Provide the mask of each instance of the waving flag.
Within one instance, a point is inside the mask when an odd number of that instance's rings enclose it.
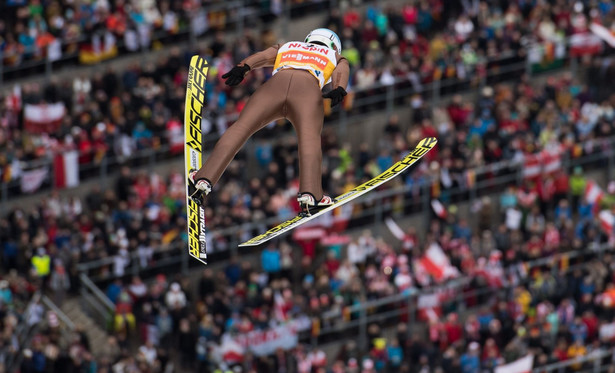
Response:
[[[595,181],[589,180],[586,186],[584,195],[587,201],[593,205],[593,210],[595,214],[598,211],[601,201],[604,196],[603,190],[599,187]]]
[[[533,361],[533,355],[528,355],[511,363],[501,366],[495,368],[495,373],[529,373],[532,371]]]
[[[421,263],[425,269],[436,281],[440,281],[457,276],[458,272],[456,268],[451,265],[449,259],[438,244],[432,243],[426,251],[424,255],[421,259]]]

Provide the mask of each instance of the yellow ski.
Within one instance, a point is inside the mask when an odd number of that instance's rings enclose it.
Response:
[[[186,92],[184,127],[185,131],[185,160],[186,194],[188,241],[188,249],[189,255],[206,264],[207,257],[205,216],[204,208],[189,197],[188,184],[188,174],[191,169],[200,169],[202,164],[203,149],[202,142],[202,117],[205,107],[205,85],[208,69],[208,62],[201,57],[194,55],[190,62]]]
[[[407,170],[427,153],[436,146],[437,139],[433,137],[429,137],[421,140],[415,149],[414,149],[406,156],[381,174],[369,181],[354,188],[348,192],[335,198],[336,202],[332,205],[308,216],[304,215],[299,215],[276,226],[263,234],[253,238],[239,245],[240,247],[260,245],[282,234],[332,210],[366,193],[387,182]]]

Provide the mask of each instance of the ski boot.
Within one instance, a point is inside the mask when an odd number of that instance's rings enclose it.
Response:
[[[197,205],[201,206],[203,203],[203,198],[210,193],[212,189],[211,182],[204,178],[194,179],[198,170],[191,169],[188,175],[189,184],[188,189],[189,196]]]
[[[297,200],[301,208],[299,215],[304,216],[310,216],[315,213],[335,203],[335,200],[325,194],[318,202],[312,193],[307,192],[303,192],[298,194]]]

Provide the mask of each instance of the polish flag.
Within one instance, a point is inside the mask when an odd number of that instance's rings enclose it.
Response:
[[[60,125],[66,113],[66,109],[63,102],[48,104],[40,104],[36,105],[28,104],[24,105],[24,126],[27,132],[32,133],[48,133],[55,132]]]
[[[447,215],[447,211],[443,204],[438,200],[434,198],[431,202],[431,206],[435,214],[441,219],[446,219]]]
[[[438,244],[432,243],[426,251],[421,259],[421,263],[427,272],[437,281],[441,281],[451,277],[454,277],[459,273],[450,263],[449,259]]]
[[[532,371],[533,363],[533,359],[534,359],[533,355],[528,355],[511,363],[501,366],[495,368],[495,373],[529,373]]]
[[[610,210],[602,210],[599,214],[599,219],[600,225],[604,233],[605,233],[610,237],[614,235],[613,226],[614,228],[615,221],[615,217]]]
[[[594,205],[595,212],[599,206],[604,194],[603,190],[594,181],[590,180],[587,183],[584,196],[588,202]]]
[[[229,336],[225,335],[222,340],[220,347],[220,354],[223,361],[229,364],[240,363],[243,361],[244,354],[245,348],[239,344],[236,340]]]
[[[597,23],[592,23],[589,27],[592,32],[600,38],[606,42],[612,47],[615,48],[615,31],[612,31],[601,25]]]
[[[542,171],[541,162],[538,154],[529,154],[525,156],[523,174],[524,178],[534,178],[540,176]]]
[[[553,173],[560,169],[562,165],[561,160],[561,154],[554,149],[550,150],[545,150],[541,152],[542,163],[544,167],[543,172],[549,174]]]
[[[55,188],[67,188],[79,186],[79,174],[78,151],[73,150],[56,154],[54,158],[54,172]]]
[[[570,47],[569,50],[570,55],[574,57],[586,55],[593,55],[598,54],[602,51],[603,47],[602,40],[599,36],[593,33],[585,32],[583,33],[579,33],[572,35],[569,39],[569,43]]]
[[[431,294],[424,294],[419,296],[417,300],[418,317],[420,320],[436,322],[438,321],[442,314],[441,303],[440,298],[440,294],[436,293]]]
[[[288,308],[286,302],[283,297],[280,293],[276,291],[274,295],[274,313],[277,320],[281,322],[286,320],[288,319],[287,310]]]

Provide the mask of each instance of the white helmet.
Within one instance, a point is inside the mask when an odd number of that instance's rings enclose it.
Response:
[[[341,53],[342,47],[341,41],[337,34],[329,29],[325,28],[319,28],[312,31],[306,36],[305,41],[307,43],[311,43],[322,44],[330,48],[335,50],[339,53]]]

